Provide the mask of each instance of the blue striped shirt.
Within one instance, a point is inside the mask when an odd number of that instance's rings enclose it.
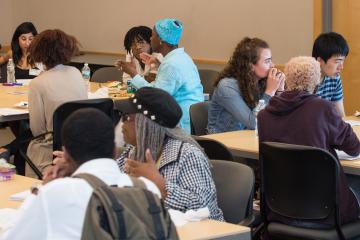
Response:
[[[333,78],[326,76],[324,78],[316,93],[316,95],[322,97],[320,98],[335,102],[343,99],[342,81],[340,75],[337,75],[337,76]]]

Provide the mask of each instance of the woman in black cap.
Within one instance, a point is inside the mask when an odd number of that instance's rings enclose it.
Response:
[[[210,219],[223,220],[223,215],[217,204],[216,191],[211,173],[208,159],[194,139],[178,126],[182,113],[181,108],[171,95],[163,90],[149,87],[145,87],[138,90],[132,99],[115,102],[115,106],[123,115],[123,131],[125,142],[132,145],[126,149],[117,161],[121,169],[131,175],[136,176],[143,176],[153,181],[159,188],[168,208],[179,210],[184,212],[193,208],[193,210],[205,207],[209,207]]]

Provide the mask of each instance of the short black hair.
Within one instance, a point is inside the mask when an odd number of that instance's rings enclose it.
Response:
[[[79,165],[87,161],[98,158],[113,158],[115,142],[114,141],[114,126],[112,120],[106,114],[99,110],[94,108],[83,108],[72,113],[64,122],[61,133],[61,139],[64,147],[75,162]]]
[[[23,22],[17,27],[12,37],[11,46],[13,56],[12,56],[14,64],[17,65],[21,58],[22,58],[22,54],[23,54],[19,44],[19,38],[22,34],[26,34],[31,33],[35,37],[38,33],[33,23],[31,22]]]
[[[126,34],[124,40],[124,46],[128,54],[129,52],[130,54],[132,42],[133,43],[136,40],[143,40],[150,44],[151,40],[150,40],[152,33],[152,29],[146,26],[138,26],[131,28]]]
[[[349,52],[349,47],[346,40],[345,40],[343,36],[335,32],[330,32],[326,33],[323,33],[319,35],[316,39],[314,43],[312,53],[312,55],[316,60],[319,56],[326,64],[327,60],[333,56],[347,56]]]

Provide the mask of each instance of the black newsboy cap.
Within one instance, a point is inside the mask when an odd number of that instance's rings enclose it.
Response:
[[[141,113],[150,119],[156,122],[162,126],[169,128],[173,128],[177,126],[182,116],[182,111],[179,105],[171,95],[162,89],[150,87],[143,87],[138,90],[131,98],[123,100],[119,100],[115,101],[115,108],[121,112],[122,114]]]

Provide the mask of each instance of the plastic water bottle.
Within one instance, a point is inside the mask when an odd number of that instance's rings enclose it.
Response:
[[[89,93],[90,90],[90,83],[89,85],[91,72],[89,65],[88,67],[88,63],[84,63],[84,65],[81,72],[82,74],[82,76],[84,80],[86,88]]]
[[[257,117],[258,113],[263,109],[265,108],[265,100],[261,99],[260,99],[257,106],[255,107],[253,111],[255,116],[255,133],[257,137],[258,135],[257,119]]]
[[[16,82],[15,75],[15,67],[13,61],[13,60],[11,57],[8,61],[7,66],[7,83],[14,83]]]
[[[135,93],[136,91],[136,90],[131,84],[131,80],[130,78],[127,82],[127,93]]]

